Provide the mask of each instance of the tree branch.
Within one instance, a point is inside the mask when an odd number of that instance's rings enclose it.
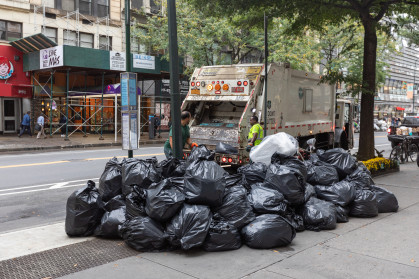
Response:
[[[314,2],[315,4],[319,4],[320,5],[332,7],[346,9],[355,10],[352,6],[344,5],[333,3],[326,2],[320,1],[316,1],[317,0],[313,1],[310,2]]]

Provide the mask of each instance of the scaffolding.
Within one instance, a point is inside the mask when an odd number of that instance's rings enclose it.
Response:
[[[33,5],[33,18],[34,32],[35,34],[39,32],[38,28],[40,27],[43,34],[46,34],[46,27],[56,28],[60,28],[64,30],[64,39],[68,42],[75,43],[73,44],[80,47],[80,32],[92,34],[94,35],[94,44],[98,49],[100,45],[100,37],[102,36],[106,38],[106,45],[104,49],[111,50],[111,46],[110,37],[119,38],[123,39],[123,25],[112,25],[109,16],[103,17],[97,17],[93,20],[83,14],[77,9],[71,12],[67,11],[65,16],[56,15],[55,19],[47,17],[47,10],[46,1],[42,0],[42,5]],[[76,37],[74,41],[69,38],[71,32],[76,32]],[[36,23],[39,16],[41,16],[41,24]],[[99,28],[104,25],[104,30]],[[111,27],[117,27],[113,31]]]

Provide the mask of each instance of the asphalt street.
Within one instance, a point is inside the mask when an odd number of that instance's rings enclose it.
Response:
[[[0,232],[10,231],[49,224],[64,220],[66,200],[71,193],[84,185],[89,178],[97,183],[107,161],[116,155],[120,161],[127,156],[127,152],[117,148],[108,149],[80,150],[71,150],[36,153],[0,155]],[[145,158],[156,156],[159,161],[165,158],[162,146],[147,146],[133,152],[135,158]],[[385,150],[385,157],[389,156],[391,147],[384,132],[376,132],[375,137],[375,142],[378,150]],[[352,153],[357,152],[359,134],[355,134],[355,147]]]

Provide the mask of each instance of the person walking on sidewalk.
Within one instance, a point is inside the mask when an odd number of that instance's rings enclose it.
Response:
[[[183,111],[181,114],[181,123],[182,143],[182,147],[184,148],[186,144],[191,150],[194,146],[198,146],[197,144],[192,142],[190,138],[190,130],[188,125],[190,121],[191,117],[191,114],[187,111]],[[173,155],[173,151],[172,130],[172,126],[169,133],[169,137],[165,143],[164,148],[164,152],[165,154],[167,159],[169,159],[174,156]]]
[[[43,134],[44,139],[47,138],[44,131],[45,120],[43,115],[40,115],[37,120],[37,123],[40,127],[40,129],[37,135],[37,139],[39,139]]]
[[[33,137],[32,136],[32,135],[30,127],[30,111],[28,111],[24,116],[22,121],[21,124],[21,129],[19,134],[18,137],[21,137],[25,131],[26,129],[28,132],[29,136]]]

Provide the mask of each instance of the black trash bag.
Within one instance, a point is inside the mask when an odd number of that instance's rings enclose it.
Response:
[[[172,171],[171,177],[183,177],[186,171],[186,161],[184,160],[180,160],[180,163],[173,172]]]
[[[257,183],[252,185],[252,189],[248,195],[248,199],[252,207],[254,212],[260,214],[269,214],[267,213],[278,214],[284,216],[287,210],[287,203],[283,195],[279,191],[270,188],[264,187],[263,183]]]
[[[206,251],[212,252],[221,251],[236,250],[240,248],[242,244],[241,238],[240,234],[238,230],[235,226],[224,220],[215,220],[213,219],[210,225],[209,231],[202,248]]]
[[[319,150],[318,149],[317,154],[319,159],[324,162],[328,163],[332,165],[337,169],[340,179],[344,179],[348,175],[352,173],[357,167],[357,162],[356,158],[351,155],[345,150],[341,148],[336,148],[325,151]]]
[[[247,198],[247,194],[246,190],[242,185],[226,188],[222,202],[221,206],[214,209],[213,211],[219,214],[223,218],[234,226],[239,229],[251,222],[255,219],[255,215],[249,202]]]
[[[397,198],[396,197],[393,193],[381,187],[375,185],[371,185],[372,190],[376,195],[377,202],[378,206],[378,212],[380,213],[397,212],[399,207]]]
[[[349,214],[350,208],[348,206],[344,207],[337,205],[335,205],[336,211],[337,224],[338,223],[344,223],[349,221]]]
[[[318,160],[315,164],[311,161],[305,161],[305,165],[307,166],[307,182],[308,182],[314,185],[331,185],[334,183],[339,182],[339,176],[337,171],[336,168],[329,164],[319,161]]]
[[[243,174],[243,181],[246,187],[250,189],[250,186],[256,183],[260,183],[264,181],[268,167],[264,163],[260,162],[256,162],[256,163],[244,165],[237,170],[238,173]]]
[[[104,209],[108,212],[118,209],[121,207],[122,207],[126,206],[126,202],[122,195],[119,195],[114,197],[105,204]]]
[[[185,173],[185,168],[182,172],[181,168],[183,163],[184,166],[185,162],[184,161],[180,161],[180,160],[174,157],[169,158],[171,159],[164,160],[160,162],[157,166],[157,168],[160,172],[161,175],[163,179],[166,178],[178,176],[183,176]]]
[[[310,198],[314,196],[315,197],[317,197],[316,190],[311,184],[307,183],[306,184],[305,186],[304,199],[306,203]]]
[[[123,224],[126,220],[126,208],[127,207],[123,206],[114,210],[105,212],[103,216],[102,217],[101,222],[94,232],[95,236],[98,236],[106,238],[119,238],[120,236],[118,231],[118,227]]]
[[[87,236],[92,235],[95,229],[100,223],[104,210],[104,204],[97,189],[93,181],[89,180],[84,187],[72,193],[67,200],[66,209],[65,230],[68,236]]]
[[[313,197],[302,207],[302,215],[304,222],[305,228],[308,230],[318,231],[323,230],[331,230],[336,228],[337,219],[336,214],[336,209],[334,205],[330,202],[321,200]]]
[[[238,154],[238,149],[228,144],[222,142],[218,142],[216,146],[215,151],[216,153],[225,154]]]
[[[288,167],[277,164],[271,164],[268,169],[265,180],[265,186],[270,188],[275,189],[282,193],[291,206],[295,206],[303,204],[304,200],[305,184],[303,183],[304,179],[299,171]]]
[[[132,248],[138,251],[146,252],[149,251],[161,251],[165,249],[167,245],[167,236],[164,232],[164,229],[162,225],[149,217],[139,216],[127,221],[120,226],[119,229],[120,236],[124,239],[125,243]]]
[[[146,194],[146,190],[138,187],[139,186],[134,186],[133,191],[127,196],[126,197],[126,218],[129,219],[140,216],[146,216],[145,208]]]
[[[185,186],[184,177],[172,177],[170,178],[169,178],[173,186],[177,188],[180,192],[184,193],[185,189]]]
[[[289,167],[290,169],[297,170],[301,173],[303,180],[303,185],[306,181],[307,177],[307,168],[303,162],[293,156],[291,156],[285,155],[277,152],[272,155],[271,160],[271,164],[278,164]]]
[[[146,203],[145,210],[147,215],[157,221],[164,222],[168,220],[173,217],[182,206],[185,200],[185,195],[172,183],[171,179],[166,179],[157,184],[152,184],[146,192]]]
[[[199,160],[193,162],[187,169],[184,177],[185,185],[185,189],[184,193],[186,197],[186,201],[191,204],[199,204],[211,206],[220,206],[222,203],[226,182],[225,177],[227,173],[215,161]]]
[[[208,148],[204,145],[200,145],[198,146],[193,148],[189,156],[186,160],[186,164],[185,165],[187,169],[193,162],[199,160],[214,161],[215,153],[207,149]]]
[[[108,201],[114,197],[122,193],[122,182],[121,165],[116,157],[110,159],[106,164],[105,169],[101,176],[99,180],[99,185],[98,190],[104,202]]]
[[[353,183],[343,180],[330,186],[316,185],[314,186],[317,194],[317,198],[331,202],[336,205],[345,206],[349,204],[355,199],[356,193],[356,189]]]
[[[243,183],[243,176],[240,174],[228,174],[230,175],[226,175],[226,188],[227,188],[238,185],[242,185]]]
[[[371,176],[371,173],[361,164],[362,165],[358,166],[356,170],[349,175],[344,179],[353,183],[357,189],[371,189],[371,185],[375,184]]]
[[[292,241],[296,235],[295,229],[289,224],[287,220],[280,216],[275,214],[265,214],[257,216],[255,220],[243,228],[241,232],[243,239],[247,246],[258,249],[268,249],[285,246],[289,245]]]
[[[187,250],[192,248],[201,246],[204,242],[210,227],[210,224],[212,220],[212,214],[210,209],[208,206],[200,205],[193,205],[185,204],[182,208],[172,219],[167,225],[166,233],[168,234],[168,238],[170,243],[173,248],[180,248],[184,250]]]
[[[296,213],[294,208],[290,207],[288,207],[284,217],[291,225],[297,232],[301,232],[305,230],[304,221],[302,216]]]
[[[363,189],[359,188],[361,189],[356,189],[356,197],[354,201],[350,204],[350,211],[349,215],[352,216],[356,217],[367,218],[374,217],[378,215],[378,206],[377,202],[376,195],[373,191],[367,189]]]
[[[123,183],[122,188],[122,192],[125,197],[132,192],[133,185],[137,185],[141,188],[147,189],[152,183],[157,183],[161,180],[161,176],[156,167],[157,162],[155,158],[145,160],[133,158],[124,158],[122,162],[122,181]]]

